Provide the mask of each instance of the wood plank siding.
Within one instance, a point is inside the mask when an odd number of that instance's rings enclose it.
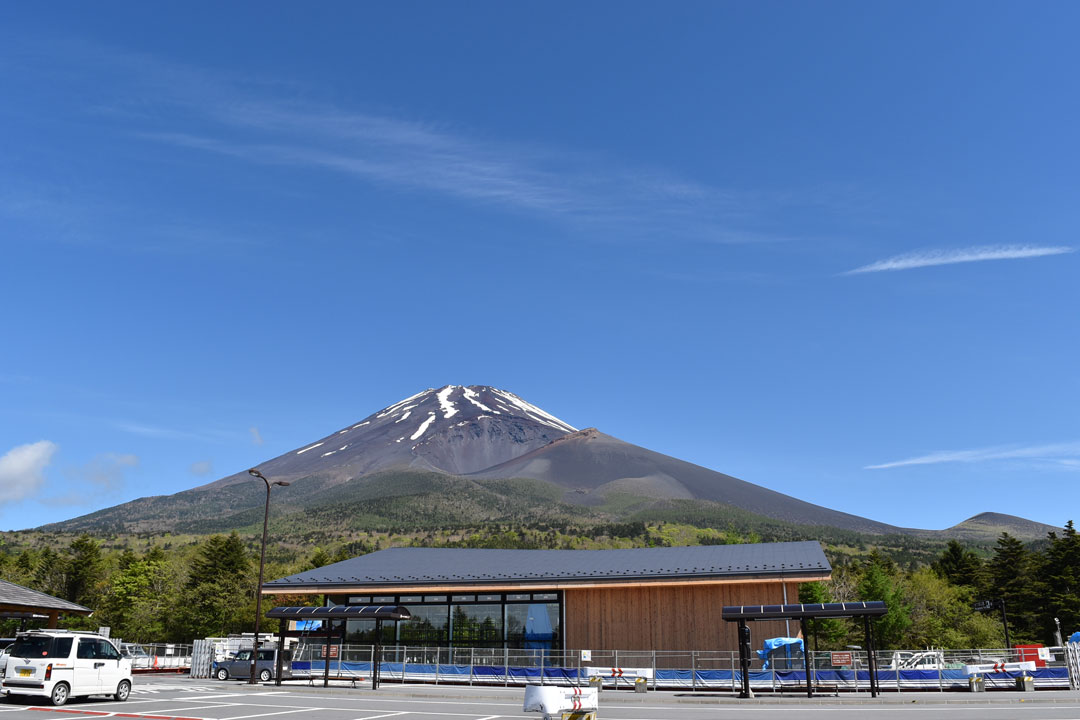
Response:
[[[565,588],[565,647],[573,649],[609,650],[737,650],[736,624],[721,620],[722,606],[729,605],[781,604],[785,601],[781,582],[770,582],[625,586],[619,587]],[[785,622],[762,621],[751,624],[755,648],[761,639],[785,635]],[[799,582],[787,581],[788,602],[797,602]],[[798,635],[798,623],[792,625],[792,635]]]

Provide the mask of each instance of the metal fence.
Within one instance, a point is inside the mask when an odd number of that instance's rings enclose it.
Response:
[[[186,670],[191,667],[193,646],[189,644],[167,643],[124,643],[123,647],[132,664],[133,671],[141,672],[148,671],[175,671]]]
[[[383,681],[446,683],[477,685],[522,685],[536,682],[564,685],[587,685],[591,680],[609,688],[627,688],[642,677],[650,689],[737,690],[742,679],[737,652],[721,651],[590,651],[389,646],[382,649],[380,675]],[[1032,672],[1015,668],[988,668],[973,672],[972,667],[1016,662],[1022,659],[1018,652],[998,648],[942,651],[883,651],[875,653],[879,691],[884,692],[972,689],[977,675],[979,688],[1016,688],[1018,680],[1030,675],[1036,688],[1069,688],[1080,676],[1076,662],[1079,652],[1068,656],[1061,648]],[[748,673],[753,691],[805,692],[808,668],[811,684],[817,692],[870,691],[868,656],[865,651],[852,649],[845,653],[811,652],[805,666],[802,654],[768,664],[754,654]],[[325,640],[313,639],[301,642],[293,654],[293,677],[370,679],[373,646],[331,643],[327,668]]]

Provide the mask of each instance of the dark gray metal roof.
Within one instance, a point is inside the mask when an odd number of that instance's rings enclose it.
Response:
[[[546,582],[637,581],[661,579],[726,577],[748,575],[819,575],[831,573],[831,568],[818,541],[780,543],[601,550],[519,550],[420,548],[393,548],[354,558],[266,583],[266,590],[306,587],[326,588],[368,586],[471,585],[504,582],[542,584]]]
[[[92,610],[83,606],[30,589],[4,580],[0,580],[0,605],[8,608],[17,607],[29,610],[57,610],[63,612],[88,615],[92,614]]]

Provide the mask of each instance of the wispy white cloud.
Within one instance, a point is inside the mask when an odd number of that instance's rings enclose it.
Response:
[[[72,488],[65,493],[43,497],[40,501],[49,507],[81,507],[99,505],[111,498],[116,497],[126,486],[126,473],[139,465],[139,458],[133,454],[103,453],[94,457],[82,466],[76,466],[65,469],[65,474],[72,483]]]
[[[776,231],[776,218],[791,209],[847,214],[857,191],[844,190],[839,198],[829,198],[816,191],[761,192],[745,187],[720,187],[658,167],[634,167],[634,163],[578,149],[543,145],[526,138],[512,141],[492,137],[482,128],[464,128],[409,117],[392,111],[343,106],[314,98],[315,88],[293,86],[277,78],[244,77],[167,61],[160,57],[99,46],[76,38],[22,40],[19,65],[10,68],[62,89],[76,112],[110,124],[110,130],[168,147],[208,153],[245,163],[335,173],[383,190],[428,193],[465,202],[520,212],[590,228],[601,224],[611,235],[731,244],[786,241],[790,238]],[[80,61],[60,63],[39,48],[53,46],[66,43],[66,58],[77,57]],[[85,223],[74,222],[71,234],[84,234]]]
[[[209,474],[213,471],[213,465],[212,461],[207,460],[205,461],[199,461],[192,464],[189,469],[192,474],[199,476],[205,476]]]
[[[940,249],[919,251],[895,256],[842,273],[846,275],[891,271],[896,271],[935,266],[996,260],[1019,259],[1067,254],[1075,251],[1073,247],[1065,246],[999,245],[946,250]]]
[[[264,441],[260,431],[257,427],[253,426],[250,428],[250,432],[252,439],[253,445],[260,446],[264,444]]]
[[[975,463],[999,460],[1022,459],[1045,461],[1064,466],[1080,466],[1080,441],[1034,446],[1002,446],[965,450],[940,451],[902,460],[867,466],[863,469],[885,469],[908,466],[948,463]]]
[[[16,501],[32,497],[39,492],[45,481],[44,469],[50,464],[59,447],[53,442],[43,440],[33,443],[21,445],[11,449],[0,458],[0,502]]]

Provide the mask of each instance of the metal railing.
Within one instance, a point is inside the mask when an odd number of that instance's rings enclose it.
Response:
[[[628,688],[641,676],[651,689],[738,690],[741,680],[738,653],[727,651],[589,651],[488,648],[447,648],[392,646],[382,648],[380,675],[382,681],[444,683],[476,685],[521,685],[536,683],[583,686],[598,677],[604,688]],[[879,692],[969,690],[972,666],[1018,662],[1019,652],[1000,649],[943,650],[875,652]],[[293,677],[329,677],[359,680],[371,678],[373,647],[369,645],[332,644],[327,669],[324,640],[301,641],[293,654],[292,671]],[[841,655],[826,651],[809,653],[808,664],[811,684],[816,692],[870,691],[868,656],[865,651],[851,650]],[[755,692],[805,692],[807,676],[801,651],[766,664],[754,653],[749,669],[750,685]],[[1069,672],[1064,651],[1058,650],[1050,661],[1039,661],[1040,668],[1031,673],[1038,688],[1067,688],[1077,680],[1078,669]],[[978,673],[987,688],[1016,687],[1016,678],[1028,672],[1002,668]]]
[[[192,662],[192,652],[193,646],[189,644],[165,643],[124,643],[125,654],[131,661],[133,671],[176,671],[190,669]]]

